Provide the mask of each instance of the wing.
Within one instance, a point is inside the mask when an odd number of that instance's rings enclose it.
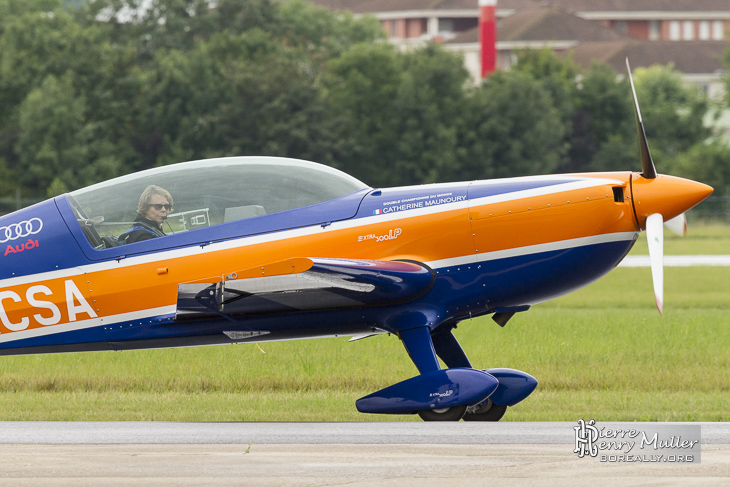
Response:
[[[385,305],[412,300],[422,295],[430,289],[434,280],[433,271],[423,264],[411,262],[355,260],[314,258],[296,258],[231,273],[216,281],[211,279],[178,285],[177,320],[210,318],[216,316],[235,316]]]

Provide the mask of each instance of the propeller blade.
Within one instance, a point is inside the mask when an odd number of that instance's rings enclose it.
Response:
[[[676,217],[666,221],[664,224],[665,228],[669,230],[676,235],[683,237],[687,235],[687,225],[686,214],[682,213]]]
[[[627,69],[633,97],[636,120],[637,128],[637,137],[638,137],[642,163],[642,176],[646,179],[654,179],[658,176],[649,150],[639,106],[628,57],[627,56],[626,61]]]
[[[658,213],[650,214],[646,221],[646,228],[648,245],[652,275],[656,304],[660,314],[663,314],[663,219],[662,215]]]

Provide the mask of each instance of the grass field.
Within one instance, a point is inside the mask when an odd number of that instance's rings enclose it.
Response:
[[[730,421],[730,267],[665,268],[665,315],[661,318],[655,309],[649,268],[618,268],[601,280],[577,292],[517,315],[503,330],[487,317],[462,323],[455,333],[476,367],[514,367],[529,372],[540,381],[538,388],[527,400],[508,411],[504,421],[595,419],[605,421]],[[0,420],[336,421],[417,420],[415,416],[379,416],[358,414],[353,403],[357,398],[418,373],[396,337],[383,335],[351,343],[344,339],[311,340],[262,344],[263,354],[255,344],[143,351],[0,357]],[[730,253],[730,232],[727,228],[702,227],[691,230],[690,237],[704,250],[682,253]],[[633,253],[642,253],[640,241]]]
[[[688,234],[685,238],[677,236],[668,231],[664,232],[665,255],[721,255],[730,254],[730,227],[724,225],[699,223],[694,225],[689,226]],[[642,232],[637,242],[631,252],[632,255],[648,254],[648,249],[646,241],[646,233]]]

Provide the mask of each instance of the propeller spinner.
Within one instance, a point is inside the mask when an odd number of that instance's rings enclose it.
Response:
[[[647,230],[647,236],[655,297],[658,310],[663,314],[663,233],[664,223],[676,218],[684,218],[683,214],[711,194],[713,190],[710,186],[682,178],[657,174],[649,149],[628,58],[625,58],[633,97],[637,128],[637,133],[642,164],[642,174],[632,176],[631,184],[635,216],[640,228]]]

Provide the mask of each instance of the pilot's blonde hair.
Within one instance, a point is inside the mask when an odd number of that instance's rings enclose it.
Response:
[[[162,196],[166,198],[171,206],[173,205],[173,200],[172,195],[168,191],[161,187],[154,185],[149,185],[143,192],[139,200],[137,211],[137,213],[144,216],[147,211],[148,206],[151,199],[153,195],[157,194]]]

